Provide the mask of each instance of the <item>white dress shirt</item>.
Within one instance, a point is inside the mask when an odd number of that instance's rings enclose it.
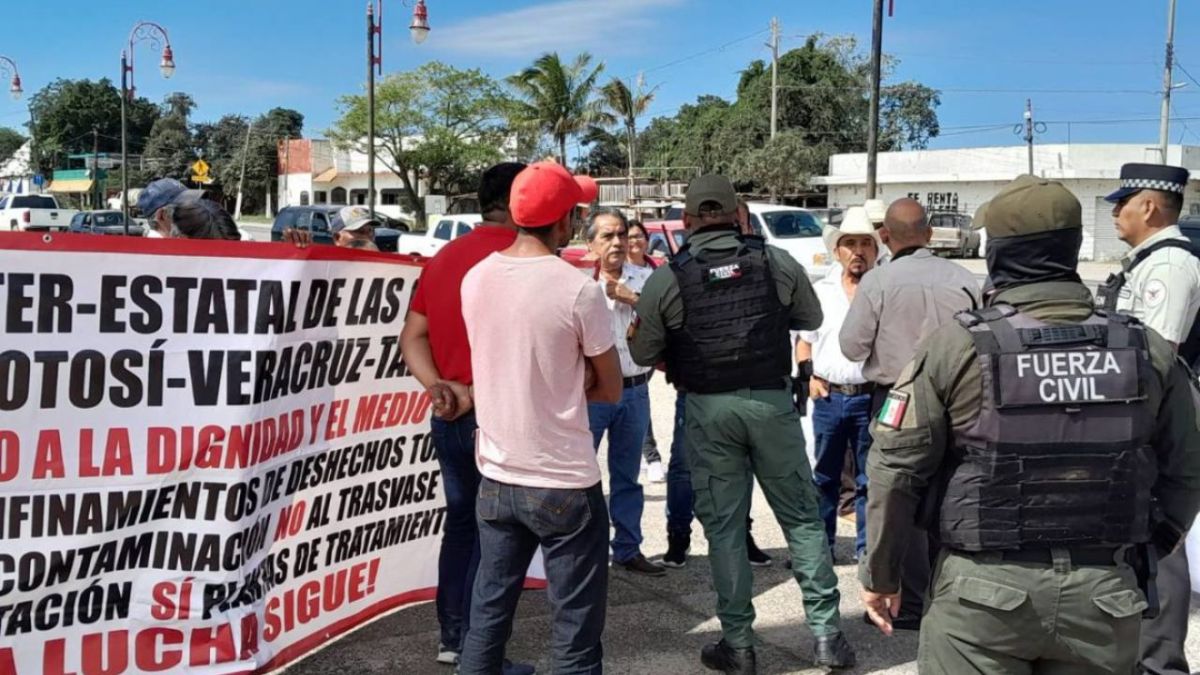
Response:
[[[647,373],[651,368],[637,365],[632,359],[628,344],[628,331],[635,318],[634,307],[610,298],[606,293],[605,298],[609,308],[613,313],[613,330],[623,377],[633,377]],[[633,291],[640,294],[646,282],[653,270],[648,266],[639,267],[626,262],[623,267],[620,282]],[[606,286],[606,281],[602,276],[597,282],[603,291]]]
[[[837,266],[834,272],[812,285],[820,303],[824,318],[822,325],[816,331],[799,331],[798,338],[812,345],[812,361],[814,375],[833,384],[848,385],[863,384],[867,382],[863,374],[863,363],[851,361],[844,356],[839,343],[839,334],[850,307],[850,301],[842,284],[841,267]]]

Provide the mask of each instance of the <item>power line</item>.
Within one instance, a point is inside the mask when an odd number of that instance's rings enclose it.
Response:
[[[670,62],[648,69],[642,71],[643,74],[654,72],[675,66],[706,55],[722,51],[727,48],[745,41],[756,38],[768,32],[768,29],[764,29],[728,42],[713,48],[692,54]]]
[[[1160,95],[1161,92],[1154,90],[1079,89],[1048,89],[1026,88],[980,88],[928,87],[938,93],[1006,94],[1061,94],[1072,95],[1095,94],[1131,94]],[[793,85],[781,84],[778,88],[785,89],[820,91],[848,91],[859,92],[867,90],[867,86],[855,87],[836,87],[821,85]],[[898,86],[883,87],[883,91],[896,90]]]

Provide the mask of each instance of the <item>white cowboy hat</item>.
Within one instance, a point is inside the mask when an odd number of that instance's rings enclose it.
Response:
[[[822,234],[825,245],[831,256],[836,259],[836,248],[841,237],[851,235],[869,235],[874,239],[878,252],[883,250],[882,242],[878,234],[868,216],[867,210],[863,207],[850,207],[844,214],[843,219],[839,226],[825,225]]]
[[[866,211],[867,217],[872,224],[876,226],[880,225],[884,222],[886,215],[887,207],[883,200],[877,199],[873,199],[865,201],[863,207]]]

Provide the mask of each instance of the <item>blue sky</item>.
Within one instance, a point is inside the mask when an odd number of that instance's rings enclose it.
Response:
[[[933,147],[1004,145],[1022,142],[1006,125],[1020,123],[1026,96],[1033,97],[1036,117],[1051,123],[1039,141],[1124,142],[1153,144],[1157,142],[1167,0],[895,0],[896,16],[885,20],[885,50],[900,60],[892,80],[914,79],[944,91],[939,114],[944,131]],[[214,119],[225,113],[256,114],[275,106],[295,107],[306,115],[306,135],[318,136],[336,119],[336,97],[359,91],[365,78],[365,0],[210,0],[204,3],[169,0],[60,0],[37,3],[19,0],[5,9],[0,53],[18,62],[28,95],[21,103],[0,98],[0,125],[16,126],[26,121],[28,96],[56,77],[118,79],[120,50],[137,19],[160,21],[170,32],[179,71],[167,82],[157,74],[157,56],[146,43],[136,47],[139,92],[156,101],[175,89],[190,92],[198,102],[196,120]],[[864,48],[869,44],[871,0],[427,0],[432,33],[424,46],[412,46],[406,29],[411,11],[398,0],[385,0],[384,71],[403,70],[435,58],[462,67],[479,67],[498,78],[511,74],[546,50],[569,56],[586,49],[606,64],[608,74],[630,79],[643,71],[649,84],[660,86],[652,115],[668,115],[701,93],[732,97],[740,70],[754,58],[768,58],[766,27],[773,15],[782,21],[783,47],[798,46],[809,33],[857,36]],[[1176,78],[1189,84],[1175,95],[1174,115],[1193,120],[1172,125],[1171,141],[1200,144],[1200,85],[1177,71]],[[1179,2],[1176,55],[1184,67],[1200,80],[1200,42],[1190,38],[1200,23],[1200,4]]]

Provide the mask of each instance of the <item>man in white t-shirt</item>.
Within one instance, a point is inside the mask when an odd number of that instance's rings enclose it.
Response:
[[[551,649],[554,672],[599,673],[602,668],[602,638],[607,606],[609,520],[588,422],[587,401],[619,402],[623,385],[609,310],[600,286],[554,254],[570,240],[575,205],[588,200],[578,181],[557,163],[541,162],[526,167],[514,180],[508,206],[519,233],[513,244],[478,263],[465,277],[461,289],[462,311],[471,350],[474,407],[478,424],[476,458],[482,476],[477,501],[481,558],[473,591],[471,616],[458,671],[464,675],[492,675],[500,673],[526,571],[539,545],[544,550],[549,599],[554,615]]]
[[[871,401],[874,385],[863,376],[863,364],[844,357],[839,342],[839,333],[861,279],[876,263],[882,245],[864,207],[848,208],[840,227],[825,226],[824,235],[827,248],[841,267],[813,285],[825,318],[817,330],[800,332],[796,353],[800,380],[808,380],[808,395],[813,400],[812,421],[816,461],[812,470],[820,498],[820,509],[832,555],[835,539],[841,477],[845,466],[848,446],[852,451],[856,489],[857,536],[855,546],[856,560],[865,550],[866,459],[870,444]]]
[[[652,369],[634,363],[629,353],[627,337],[635,316],[634,308],[644,284],[651,273],[651,269],[627,263],[628,223],[623,213],[617,209],[602,207],[589,214],[586,235],[590,251],[597,259],[596,281],[605,292],[608,306],[612,313],[612,332],[620,360],[623,382],[623,392],[619,403],[589,402],[588,411],[591,431],[596,449],[607,433],[608,440],[607,461],[610,481],[609,510],[613,526],[612,565],[633,573],[655,576],[665,575],[665,567],[647,561],[640,548],[642,542],[641,521],[644,509],[644,490],[639,481],[641,454],[650,415],[648,380]]]

